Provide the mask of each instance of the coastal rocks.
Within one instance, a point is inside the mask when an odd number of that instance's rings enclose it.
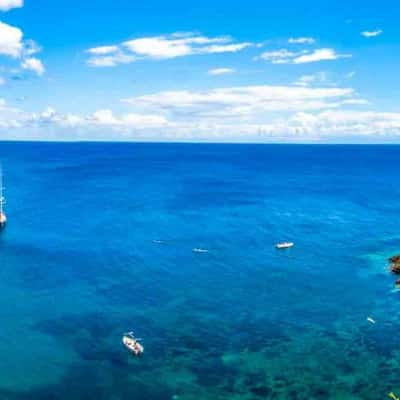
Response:
[[[396,264],[392,264],[391,267],[391,272],[393,272],[395,274],[400,274],[400,263]]]
[[[395,274],[400,275],[400,255],[397,255],[390,258],[389,257],[390,267],[391,272]],[[399,281],[395,283],[397,284]]]
[[[394,256],[393,256],[388,260],[392,263],[399,263],[400,261],[400,255],[396,255]]]

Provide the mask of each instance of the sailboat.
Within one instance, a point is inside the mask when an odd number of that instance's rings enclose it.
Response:
[[[0,169],[0,228],[4,227],[4,226],[6,223],[7,219],[4,210],[5,199],[3,195],[3,176],[1,166]]]

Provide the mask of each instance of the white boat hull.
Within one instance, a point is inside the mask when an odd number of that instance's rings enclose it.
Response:
[[[6,215],[3,213],[1,213],[0,216],[0,227],[2,227],[6,224],[7,220]]]
[[[294,246],[294,243],[290,242],[286,243],[280,243],[276,245],[276,248],[279,249],[288,249]]]
[[[144,347],[138,342],[129,337],[125,336],[124,336],[122,340],[122,341],[126,348],[134,354],[134,355],[139,356],[144,353]]]

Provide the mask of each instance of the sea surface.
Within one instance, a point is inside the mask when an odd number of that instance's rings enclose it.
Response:
[[[169,144],[84,143],[0,143],[0,153],[6,189],[8,224],[0,235],[0,400],[56,399],[137,400],[239,400],[385,399],[391,391],[400,395],[400,293],[395,290],[395,277],[389,274],[387,257],[400,252],[400,146]],[[121,344],[122,333],[133,330],[141,339],[146,351],[142,359],[131,356]],[[276,251],[275,244],[286,239],[296,243],[289,251]]]

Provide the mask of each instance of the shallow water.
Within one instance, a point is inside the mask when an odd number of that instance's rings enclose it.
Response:
[[[25,399],[197,399],[384,399],[391,390],[400,394],[400,336],[399,293],[394,290],[394,277],[388,274],[386,257],[400,251],[399,217],[400,213],[400,146],[315,146],[63,143],[0,143],[0,156],[4,168],[9,224],[0,236],[0,399]],[[132,329],[143,339],[145,357],[134,360],[121,345],[121,334]],[[295,247],[287,251],[276,251],[275,242],[293,239]],[[366,321],[370,315],[377,323]]]

